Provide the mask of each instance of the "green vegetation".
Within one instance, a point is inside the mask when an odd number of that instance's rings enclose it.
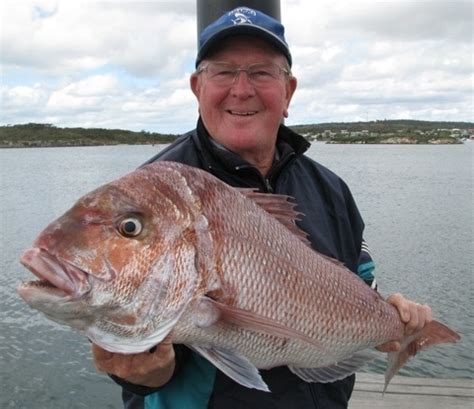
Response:
[[[135,132],[124,130],[114,130],[95,128],[64,128],[56,127],[50,124],[29,123],[24,125],[0,126],[0,147],[5,148],[11,147],[15,148],[22,147],[48,147],[71,146],[88,146],[105,145],[128,144],[160,144],[172,142],[176,137],[175,135],[166,135],[143,131],[139,132]]]
[[[329,143],[390,144],[449,144],[462,143],[462,139],[469,138],[474,132],[474,123],[464,122],[439,122],[408,120],[385,120],[381,121],[346,123],[329,123],[310,125],[298,125],[291,128],[311,140],[325,141]]]
[[[474,123],[466,122],[439,122],[404,120],[384,120],[380,121],[344,123],[330,123],[290,126],[293,130],[304,136],[309,140],[325,141],[329,143],[394,144],[447,144],[458,143],[474,134]],[[162,144],[172,142],[178,135],[153,133],[145,131],[137,132],[96,128],[61,128],[50,124],[30,123],[29,124],[0,126],[0,148],[38,147],[81,146],[114,145],[119,144]]]

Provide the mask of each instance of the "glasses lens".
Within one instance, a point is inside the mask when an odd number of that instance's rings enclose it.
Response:
[[[227,86],[231,86],[234,82],[240,71],[246,71],[249,81],[256,86],[260,86],[268,84],[280,79],[281,73],[285,71],[277,65],[272,63],[253,64],[245,68],[241,68],[232,64],[221,62],[210,62],[201,70],[206,73],[208,78],[218,85]]]
[[[247,72],[251,81],[252,81],[256,84],[265,84],[279,79],[281,71],[277,65],[268,63],[269,64],[259,64],[253,65],[248,67]]]
[[[207,65],[206,70],[208,77],[214,82],[221,85],[228,85],[232,84],[236,75],[238,71],[238,67],[230,64],[213,62]]]

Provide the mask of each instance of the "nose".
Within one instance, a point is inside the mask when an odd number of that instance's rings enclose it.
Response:
[[[231,93],[236,96],[242,97],[246,97],[250,96],[255,95],[255,87],[251,82],[249,78],[248,74],[246,70],[239,70],[237,73],[231,88]]]

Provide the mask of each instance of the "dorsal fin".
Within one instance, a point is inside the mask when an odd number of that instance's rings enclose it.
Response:
[[[287,228],[305,244],[310,246],[310,242],[307,233],[300,229],[295,222],[302,219],[301,218],[304,214],[295,210],[296,204],[293,197],[285,195],[264,193],[259,192],[257,189],[249,188],[236,188],[239,192],[256,203],[260,207],[275,218]]]

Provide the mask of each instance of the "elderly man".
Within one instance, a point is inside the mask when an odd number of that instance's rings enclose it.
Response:
[[[279,22],[258,11],[242,7],[227,13],[210,25],[201,33],[195,73],[191,75],[190,86],[199,103],[200,116],[196,129],[184,135],[165,150],[149,161],[172,160],[205,169],[232,186],[247,187],[293,196],[305,217],[299,224],[309,235],[313,249],[340,260],[370,285],[374,285],[372,261],[363,244],[363,222],[348,188],[342,180],[330,171],[303,154],[310,144],[282,124],[297,86],[297,79],[291,75],[292,58],[284,36],[284,28]],[[129,356],[107,352],[93,344],[93,354],[97,368],[110,374],[123,388],[125,408],[328,408],[346,408],[354,385],[354,375],[339,381],[323,384],[305,382],[284,366],[260,371],[272,393],[246,388],[234,382],[203,358],[181,345],[173,345],[165,341],[149,352]],[[431,319],[430,307],[417,305],[396,294],[388,300],[397,307],[409,333],[420,329]],[[384,351],[395,350],[400,347],[396,341],[378,347]]]

